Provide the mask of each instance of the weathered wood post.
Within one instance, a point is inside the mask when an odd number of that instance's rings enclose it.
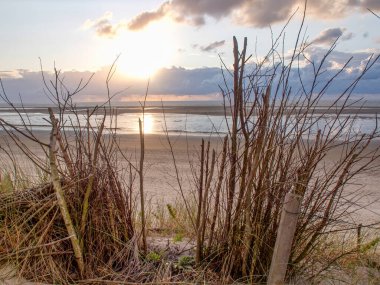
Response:
[[[358,226],[357,231],[357,252],[360,253],[360,251],[362,243],[362,226],[361,222]]]
[[[146,226],[145,213],[145,208],[144,187],[144,172],[143,174],[144,169],[145,149],[145,140],[144,123],[146,122],[142,121],[139,117],[139,122],[140,144],[140,161],[138,173],[139,177],[140,194],[141,212],[142,234],[143,252],[146,253],[147,251]],[[143,114],[143,119],[144,121],[144,113]],[[144,108],[143,111],[144,112]]]
[[[286,194],[281,216],[281,218],[273,254],[267,284],[270,285],[280,285],[285,284],[285,277],[290,255],[300,209],[302,200],[302,196],[294,193],[290,192]]]
[[[56,144],[58,133],[58,121],[55,117],[52,108],[48,108],[49,113],[52,126],[52,129],[50,135],[49,158],[50,162],[51,178],[54,189],[56,194],[58,206],[59,206],[64,223],[71,242],[74,253],[78,266],[79,272],[81,277],[84,277],[85,269],[85,265],[82,251],[77,233],[73,222],[70,213],[65,197],[64,192],[62,187],[58,170],[58,167],[56,163],[57,155]]]

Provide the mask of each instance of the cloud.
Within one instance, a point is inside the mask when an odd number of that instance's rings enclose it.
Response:
[[[166,2],[160,6],[156,11],[144,12],[138,15],[134,18],[128,23],[128,28],[131,30],[138,30],[143,28],[151,22],[156,21],[161,19],[165,16],[167,12],[167,8],[169,4],[170,3]]]
[[[207,98],[212,95],[220,94],[219,85],[224,85],[224,80],[220,68],[205,67],[194,69],[189,69],[181,67],[162,68],[150,81],[149,96],[156,98],[172,96],[173,100],[178,99],[197,100],[197,98]],[[317,65],[323,62],[323,67],[321,68],[319,82],[315,90],[316,91],[347,62],[347,60],[353,57],[347,69],[342,72],[326,92],[327,97],[338,94],[347,88],[361,73],[372,51],[364,51],[353,53],[333,51],[326,60],[322,60],[328,49],[321,46],[315,46],[306,48],[305,55]],[[13,71],[0,72],[8,96],[15,101],[19,100],[18,93],[22,96],[24,103],[49,103],[45,95],[40,71],[17,70]],[[145,94],[147,81],[123,76],[116,72],[111,84],[111,93],[129,88],[115,99],[123,101],[135,100]],[[104,102],[107,98],[107,90],[104,83],[110,67],[104,67],[97,72],[86,89],[73,98],[78,101]],[[373,97],[379,96],[380,84],[380,60],[373,65],[371,70],[364,76],[356,87],[354,95],[358,96]],[[305,62],[301,64],[299,69],[293,68],[290,74],[289,83],[294,94],[301,89],[299,76],[301,76],[305,88],[309,88],[313,82],[315,68],[305,58]],[[67,71],[62,74],[69,90],[73,90],[83,77],[84,81],[91,76],[92,72]],[[227,85],[232,85],[232,80],[226,72]],[[47,80],[52,79],[52,73],[46,73]]]
[[[214,51],[219,47],[223,46],[225,44],[225,40],[221,40],[223,41],[216,41],[204,47],[200,47],[200,50],[206,52],[210,52]]]
[[[166,16],[170,16],[175,22],[185,23],[196,26],[203,26],[206,22],[205,17],[208,16],[218,19],[230,15],[231,11],[247,0],[170,0],[162,3],[155,11],[145,12],[138,15],[131,20],[128,25],[132,29],[142,29],[150,23],[161,19]]]
[[[22,78],[22,75],[19,73],[23,71],[21,70],[12,70],[10,71],[0,71],[0,78],[5,79],[13,79]]]
[[[217,93],[219,92],[218,84],[221,84],[222,80],[222,75],[219,68],[206,68],[208,67],[193,69],[188,69],[180,67],[173,67],[171,68],[165,68],[160,70],[153,80],[150,86],[152,94],[158,94],[162,95],[171,94],[175,94],[180,96],[185,95],[201,95]],[[175,84],[171,84],[170,82],[175,82]]]
[[[167,17],[178,23],[183,23],[199,27],[205,25],[207,18],[212,18],[218,20],[225,18],[229,18],[235,23],[239,25],[258,27],[264,27],[287,20],[293,13],[298,8],[302,10],[304,6],[304,0],[226,0],[170,0],[161,3],[155,10],[142,12],[129,20],[123,20],[117,23],[112,23],[112,12],[107,12],[97,20],[87,20],[83,26],[86,29],[93,29],[99,37],[104,37],[111,38],[117,35],[120,30],[127,29],[136,31],[144,28],[151,23]],[[380,10],[380,1],[376,0],[321,0],[317,1],[308,1],[307,6],[307,14],[316,18],[328,19],[341,18],[355,12],[370,13],[367,8],[375,12]]]
[[[219,68],[207,68],[189,69],[178,67],[162,68],[150,81],[149,95],[156,96],[163,96],[170,95],[179,97],[188,96],[190,101],[191,96],[204,96],[218,93],[219,89],[218,84],[222,83],[222,75]],[[0,72],[5,88],[7,94],[11,100],[18,101],[20,93],[25,103],[49,103],[44,91],[41,72],[23,70],[14,72],[21,76],[17,77],[6,76],[12,72]],[[110,84],[111,92],[128,89],[114,99],[117,100],[128,100],[128,98],[136,98],[145,94],[147,81],[142,79],[130,78],[124,76],[120,73],[116,72]],[[77,102],[87,101],[100,102],[107,100],[107,89],[104,83],[110,67],[105,67],[96,72],[90,83],[84,91],[74,97]],[[66,87],[70,90],[74,90],[80,81],[86,81],[93,73],[89,71],[66,71],[61,74],[65,79]],[[49,72],[45,72],[46,80],[53,79],[53,73]]]
[[[327,52],[326,48],[315,46],[306,49],[305,55],[310,60],[314,62],[316,66],[323,64],[318,74],[320,74],[317,86],[314,92],[318,92],[329,79],[334,75],[350,60],[346,69],[344,69],[334,81],[332,85],[326,90],[326,95],[329,96],[340,94],[355,80],[360,76],[366,65],[368,60],[373,57],[373,51],[364,51],[352,53],[333,50],[326,60],[322,60]],[[379,96],[380,84],[380,61],[378,60],[359,82],[354,91],[353,94],[358,97],[367,97],[370,95],[374,97]],[[304,86],[311,86],[313,79],[314,81],[315,65],[314,67],[309,63],[300,69],[300,74],[303,80]],[[293,70],[293,78],[290,83],[292,87],[299,87],[298,70]]]
[[[272,0],[263,1],[257,0],[246,0],[238,7],[233,12],[233,20],[240,25],[260,27],[266,27],[269,25],[276,23],[281,22],[289,18],[291,14],[295,11],[298,0],[284,0],[280,1]]]
[[[380,9],[380,1],[376,0],[359,0],[359,1],[364,9],[369,9],[375,11],[379,11]]]
[[[260,27],[265,27],[269,25],[287,20],[298,7],[302,9],[304,5],[304,0],[236,0],[171,0],[162,3],[155,11],[145,12],[138,15],[130,21],[128,25],[131,29],[135,30],[143,28],[150,23],[161,19],[166,16],[171,17],[174,21],[199,26],[206,24],[206,17],[210,17],[218,20],[222,18],[229,17],[236,23],[242,25]],[[376,0],[338,0],[334,1],[328,0],[320,0],[318,1],[308,1],[307,11],[309,15],[319,18],[342,18],[353,12],[358,11],[364,13],[369,13],[367,9],[368,8],[374,11],[380,11],[380,1]]]
[[[342,34],[344,35],[340,38],[345,41],[348,40],[352,39],[355,35],[351,32],[349,33]]]
[[[353,37],[353,33],[346,33],[346,29],[344,28],[329,28],[320,32],[320,33],[313,41],[314,44],[321,45],[330,45],[334,43],[339,37],[343,40],[348,40],[352,38]]]
[[[111,22],[113,15],[111,12],[106,12],[104,15],[99,18],[95,20],[89,20],[91,19],[86,20],[82,27],[85,29],[94,29],[97,35],[100,37],[112,38],[116,36],[120,29],[125,29],[126,25],[123,21],[120,22],[116,24],[112,24]]]

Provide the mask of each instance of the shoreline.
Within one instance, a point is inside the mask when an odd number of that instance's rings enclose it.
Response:
[[[149,106],[145,107],[145,113],[160,114],[164,113],[167,114],[180,114],[199,115],[218,116],[231,115],[230,108],[221,106],[207,106],[201,105],[197,106],[195,105],[185,106],[181,105],[177,106],[166,106]],[[313,114],[322,115],[320,114],[332,115],[336,114],[351,115],[375,115],[380,114],[380,106],[347,107],[339,113],[339,106],[328,107],[322,106],[316,106],[313,110]],[[115,111],[118,115],[125,114],[131,114],[142,113],[141,107],[137,106],[111,106],[111,109]],[[20,107],[18,110],[24,113],[37,113],[48,114],[48,107],[25,107],[24,109]],[[86,114],[87,110],[91,110],[95,108],[95,106],[78,106],[76,110],[81,114]],[[11,107],[0,107],[0,114],[8,112],[15,112]],[[97,113],[103,113],[103,107],[99,107]],[[58,107],[50,106],[54,111],[58,111]],[[104,108],[109,111],[109,105]],[[287,108],[291,109],[292,105]],[[299,108],[295,109],[299,111]]]

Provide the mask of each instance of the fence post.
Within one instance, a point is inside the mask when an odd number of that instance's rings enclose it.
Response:
[[[360,253],[360,251],[362,243],[362,226],[361,222],[358,226],[357,231],[357,252]]]
[[[286,194],[281,216],[280,224],[278,230],[276,241],[271,263],[268,279],[268,285],[280,285],[285,284],[285,277],[290,255],[300,209],[302,200],[302,196],[297,194],[290,192]]]

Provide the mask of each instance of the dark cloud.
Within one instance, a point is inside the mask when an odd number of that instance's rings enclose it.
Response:
[[[150,82],[149,95],[156,96],[164,96],[169,95],[196,101],[197,96],[202,96],[220,93],[219,85],[225,85],[220,68],[207,68],[189,69],[178,67],[160,69]],[[308,59],[314,61],[316,65],[323,62],[323,66],[320,73],[319,83],[316,91],[347,62],[347,60],[353,57],[347,68],[343,71],[326,92],[328,97],[339,94],[346,88],[359,76],[372,52],[349,53],[333,51],[327,60],[321,61],[328,50],[322,47],[310,47],[304,52]],[[18,93],[22,96],[24,103],[49,103],[45,95],[40,72],[23,70],[0,72],[7,93],[12,100],[19,101]],[[115,99],[119,100],[127,100],[136,96],[141,96],[145,94],[147,81],[134,78],[127,78],[116,72],[111,84],[111,93],[129,88]],[[87,101],[94,102],[107,100],[107,90],[104,83],[109,69],[105,67],[98,71],[86,89],[76,96],[76,101]],[[357,86],[354,94],[358,96],[378,96],[380,88],[380,62],[376,62],[372,68],[361,80]],[[314,77],[315,68],[305,59],[301,64],[299,69],[294,68],[290,74],[289,82],[294,94],[301,89],[299,77],[301,75],[305,89],[310,87]],[[63,73],[68,88],[73,90],[82,78],[85,79],[90,77],[92,73],[88,71],[81,72],[77,71],[68,71]],[[232,84],[231,78],[225,72],[227,84]],[[47,80],[52,79],[52,73],[46,73]]]
[[[206,22],[206,18],[210,17],[218,20],[225,17],[229,17],[236,23],[240,25],[260,27],[265,27],[269,25],[287,20],[297,8],[303,9],[304,4],[304,0],[238,0],[171,0],[162,3],[156,10],[143,12],[137,15],[128,22],[122,21],[118,23],[112,23],[112,13],[108,12],[101,17],[95,20],[87,20],[84,25],[85,28],[90,28],[95,30],[98,36],[105,37],[114,37],[119,31],[124,29],[137,30],[141,29],[153,22],[160,20],[165,17],[169,17],[177,22],[189,24],[195,26],[203,26]],[[307,6],[307,12],[309,16],[320,18],[342,18],[355,11],[366,13],[371,13],[366,9],[370,9],[375,12],[380,10],[380,0],[339,0],[335,1],[327,0],[319,0],[317,1],[308,1]]]
[[[222,75],[219,68],[207,68],[189,69],[178,67],[173,67],[171,68],[167,68],[161,69],[159,73],[154,77],[150,86],[151,87],[150,92],[154,94],[164,95],[168,94],[183,95],[202,95],[215,93],[219,92],[218,84],[221,84],[222,80]]]
[[[339,38],[343,40],[348,40],[352,38],[353,37],[353,33],[346,33],[346,29],[342,28],[331,28],[321,31],[320,33],[313,41],[314,44],[323,45],[330,45],[334,42]]]
[[[203,26],[206,22],[205,17],[208,16],[218,19],[230,15],[233,10],[247,0],[170,0],[172,1],[167,1],[160,5],[156,11],[142,13],[130,21],[128,25],[135,29],[142,28],[149,24],[149,23],[160,19],[166,16],[170,16],[175,22],[187,23],[196,26]]]
[[[19,101],[19,93],[22,98],[23,102],[28,103],[51,103],[48,99],[45,94],[42,77],[40,71],[20,70],[16,70],[19,76],[11,78],[11,77],[6,78],[2,77],[3,82],[7,96],[13,101]],[[63,76],[65,77],[65,84],[74,91],[76,85],[79,83],[82,78],[85,79],[90,77],[92,73],[87,71],[83,72],[75,71],[68,72],[64,72]],[[47,82],[53,78],[51,72],[45,72]],[[92,92],[92,90],[90,89],[86,91]],[[102,90],[105,91],[104,87]],[[90,87],[93,88],[93,85]]]
[[[144,12],[132,19],[128,24],[131,29],[141,29],[153,21],[156,21],[166,16],[170,16],[174,20],[178,22],[183,22],[198,26],[204,25],[206,16],[216,19],[220,19],[224,17],[230,17],[238,24],[249,26],[264,27],[274,23],[281,22],[288,19],[297,7],[302,9],[304,5],[304,0],[265,0],[267,1],[259,0],[171,0],[162,3],[155,11],[148,12]],[[307,11],[309,15],[320,18],[341,18],[357,10],[361,12],[369,13],[367,8],[380,12],[380,0],[339,0],[335,1],[327,0],[319,0],[317,1],[308,1]]]
[[[196,16],[205,16],[207,15],[218,19],[224,16],[228,16],[232,10],[238,7],[247,0],[173,0],[169,2],[172,10],[177,13],[191,17]]]
[[[329,96],[340,94],[355,80],[360,76],[366,65],[368,60],[372,57],[373,59],[373,53],[369,52],[360,52],[352,53],[336,51],[333,51],[325,61],[323,59],[327,51],[325,48],[319,47],[309,47],[305,53],[308,59],[314,62],[316,66],[323,63],[320,71],[319,82],[314,92],[318,92],[329,79],[334,75],[351,59],[347,66],[334,81],[334,83],[326,90],[326,94]],[[360,80],[353,93],[356,96],[362,96],[366,97],[367,95],[378,96],[380,88],[380,61],[377,61],[361,80]],[[311,86],[312,82],[314,79],[315,68],[311,64],[307,64],[300,69],[300,74],[303,80],[304,86]],[[298,71],[293,72],[294,77],[291,81],[291,85],[296,88],[299,87]]]
[[[223,46],[225,44],[225,40],[221,40],[223,41],[216,41],[212,43],[209,44],[209,45],[202,47],[200,47],[200,50],[206,52],[210,52],[214,51],[219,47]]]
[[[264,1],[260,0],[246,0],[233,11],[232,15],[234,16],[235,22],[248,26],[263,27],[288,20],[297,9],[304,10],[305,0],[268,0]],[[334,1],[328,0],[316,0],[307,2],[307,15],[315,18],[324,19],[342,18],[358,9],[363,12],[369,12],[363,10],[364,4],[356,0],[338,0]]]
[[[206,21],[205,22],[205,17],[201,16],[196,16],[194,17],[193,17],[189,20],[187,22],[194,26],[201,26],[205,25]]]
[[[163,68],[150,80],[149,95],[158,95],[193,96],[214,94],[219,92],[218,84],[222,83],[222,76],[219,68],[210,68],[188,69],[177,67]],[[15,71],[14,73],[20,75],[17,77],[6,76],[11,72],[0,72],[8,96],[13,100],[18,101],[19,99],[18,95],[20,93],[25,103],[50,103],[45,95],[41,74],[39,71]],[[145,95],[147,80],[126,77],[116,71],[111,83],[111,92],[116,92],[127,88],[127,90],[114,99],[117,101],[131,97]],[[90,83],[85,90],[75,96],[76,101],[92,101],[94,102],[107,100],[107,90],[104,83],[108,73],[109,69],[105,67],[96,72]],[[62,74],[65,78],[65,84],[69,90],[74,90],[79,82],[83,79],[83,82],[90,77],[93,72],[87,71],[67,71]],[[53,74],[47,71],[45,74],[47,80],[53,79]]]
[[[380,1],[376,0],[362,0],[360,1],[359,1],[361,5],[364,9],[369,9],[375,11],[380,11]]]
[[[307,1],[307,9],[308,15],[310,15],[320,19],[328,19],[341,18],[346,16],[350,13],[354,12],[354,9],[361,7],[359,1],[355,0],[333,0],[335,1],[327,0],[319,0],[315,1]],[[299,0],[297,4],[301,7],[303,1]]]
[[[256,0],[246,0],[234,11],[233,15],[235,22],[246,26],[265,27],[271,24],[283,21],[289,18],[291,14],[295,9],[295,5],[297,4],[297,0],[284,0],[280,1],[274,0],[268,0],[264,1]]]
[[[170,5],[168,3],[164,3],[155,11],[148,12],[144,12],[140,14],[131,20],[128,24],[128,28],[131,30],[138,30],[143,28],[151,22],[159,20],[164,17],[165,17],[168,5]]]

